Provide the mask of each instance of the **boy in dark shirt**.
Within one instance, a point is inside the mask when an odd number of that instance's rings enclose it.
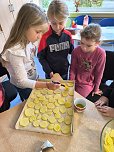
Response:
[[[73,43],[70,32],[64,29],[66,22],[67,18],[69,14],[67,5],[63,2],[59,0],[57,1],[52,1],[49,6],[47,13],[48,19],[49,17],[50,25],[49,29],[42,37],[39,46],[38,50],[38,54],[39,60],[42,66],[45,73],[46,78],[48,79],[52,78],[54,73],[59,73],[61,77],[65,80],[68,79],[68,69],[69,67],[68,54],[71,54],[72,51],[74,47],[73,48]]]

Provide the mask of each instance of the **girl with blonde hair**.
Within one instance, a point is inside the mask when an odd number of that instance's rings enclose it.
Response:
[[[10,74],[10,82],[15,85],[19,93],[22,100],[27,99],[33,88],[42,88],[46,87],[50,89],[55,89],[59,87],[60,86],[56,84],[56,85],[50,82],[42,82],[36,81],[37,75],[34,61],[33,59],[35,55],[36,49],[34,42],[41,38],[42,34],[46,32],[48,29],[48,24],[46,16],[44,12],[35,4],[29,3],[25,3],[21,8],[17,16],[17,18],[11,30],[8,40],[7,40],[2,53],[1,54],[2,59],[5,66]]]

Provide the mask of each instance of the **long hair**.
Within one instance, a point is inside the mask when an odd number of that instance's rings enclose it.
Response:
[[[42,10],[40,10],[42,9],[35,4],[31,3],[27,3],[23,5],[20,10],[17,16],[17,18],[12,28],[9,36],[5,44],[2,52],[1,55],[5,52],[5,50],[10,48],[18,44],[19,44],[23,47],[25,47],[27,43],[27,38],[26,40],[25,34],[28,29],[29,28],[33,26],[36,26],[41,25],[45,23],[47,23],[47,18],[45,14]]]

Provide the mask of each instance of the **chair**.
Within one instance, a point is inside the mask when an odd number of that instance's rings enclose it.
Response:
[[[83,22],[85,15],[79,15],[81,16],[77,16],[74,20],[77,24],[78,25],[83,25]],[[88,15],[89,20],[88,23],[89,25],[92,21],[92,17]]]
[[[100,26],[104,27],[109,26],[114,26],[114,18],[105,18],[103,19],[99,22]],[[112,45],[112,49],[114,49],[114,42],[105,42],[104,45]]]
[[[114,18],[105,18],[103,19],[99,22],[100,26],[104,27],[109,26],[114,26]]]

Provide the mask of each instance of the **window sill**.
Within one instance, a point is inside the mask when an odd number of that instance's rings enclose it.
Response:
[[[70,12],[70,17],[74,18],[75,17],[79,15],[87,15],[87,14],[91,16],[97,18],[95,17],[99,18],[105,17],[104,18],[110,17],[108,18],[113,17],[114,19],[114,12]]]

